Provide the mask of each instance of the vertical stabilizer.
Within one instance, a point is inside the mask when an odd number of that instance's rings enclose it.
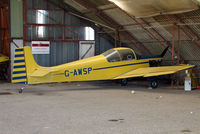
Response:
[[[163,52],[162,52],[160,56],[163,57],[164,57],[166,53],[168,50],[169,46],[165,48]]]
[[[15,49],[14,65],[13,66],[12,81],[12,83],[17,83],[26,84],[27,82],[27,77],[25,63],[24,48],[19,48]]]
[[[28,77],[31,73],[41,67],[35,62],[35,61],[32,54],[31,49],[32,48],[25,46],[27,47],[23,47],[15,49],[15,53],[14,62],[12,78],[12,83],[15,83],[28,84]]]

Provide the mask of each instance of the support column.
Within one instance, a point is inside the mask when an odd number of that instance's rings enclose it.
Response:
[[[171,55],[172,61],[172,65],[174,65],[174,61],[175,49],[175,24],[173,24],[172,31],[172,51]],[[171,77],[171,88],[174,88],[174,84],[175,74],[172,74]]]
[[[117,28],[115,31],[115,49],[117,46]]]
[[[23,0],[23,46],[27,45],[26,44],[26,12],[27,14],[26,7],[26,0]]]
[[[180,62],[180,26],[178,26],[178,41],[177,54],[177,63],[179,66]]]
[[[174,62],[175,48],[175,25],[174,23],[172,30],[172,56],[171,54],[172,58],[172,63],[174,66]]]
[[[121,35],[120,31],[119,33],[119,42],[120,48],[122,46]]]
[[[180,26],[178,26],[178,40],[177,53],[177,63],[179,66],[180,62]],[[176,84],[179,89],[180,79],[180,72],[178,72],[176,77],[177,79],[177,80]]]

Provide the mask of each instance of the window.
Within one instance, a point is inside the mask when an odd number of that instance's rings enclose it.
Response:
[[[132,51],[130,50],[132,49],[121,49],[123,50],[118,50],[119,53],[122,60],[122,61],[135,60],[135,57]]]
[[[94,40],[94,29],[93,29],[90,27],[85,27],[85,40]]]
[[[36,18],[37,24],[45,24],[46,19],[45,18],[46,14],[47,16],[47,11],[43,10],[37,10],[37,17]],[[38,36],[39,38],[43,38],[45,34],[45,27],[43,26],[39,26],[38,29]]]
[[[102,54],[107,58],[108,62],[115,62],[120,61],[120,57],[117,51],[113,49],[111,49],[107,51]]]

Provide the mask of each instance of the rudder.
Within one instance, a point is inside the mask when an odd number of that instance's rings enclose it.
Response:
[[[15,49],[14,63],[13,68],[12,79],[12,83],[16,83],[25,84],[27,83],[27,76],[25,62],[24,48],[19,48]]]
[[[39,68],[41,67],[35,62],[35,61],[32,54],[31,48],[27,46],[23,47],[15,49],[14,65],[13,68],[12,79],[12,83],[15,83],[28,84],[28,81],[30,74]]]

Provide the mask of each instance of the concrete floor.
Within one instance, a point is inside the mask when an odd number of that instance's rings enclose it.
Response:
[[[64,83],[50,84],[34,85],[26,88],[23,94],[18,94],[17,90],[20,86],[2,82],[0,84],[0,134],[200,134],[200,90],[195,90],[191,92],[185,92],[182,90],[173,89],[161,87],[157,89],[147,89],[146,85],[131,83],[126,87],[122,87],[118,84],[107,81],[102,82],[91,82],[87,83],[83,82],[79,83]],[[131,90],[135,90],[135,94],[131,94]]]

